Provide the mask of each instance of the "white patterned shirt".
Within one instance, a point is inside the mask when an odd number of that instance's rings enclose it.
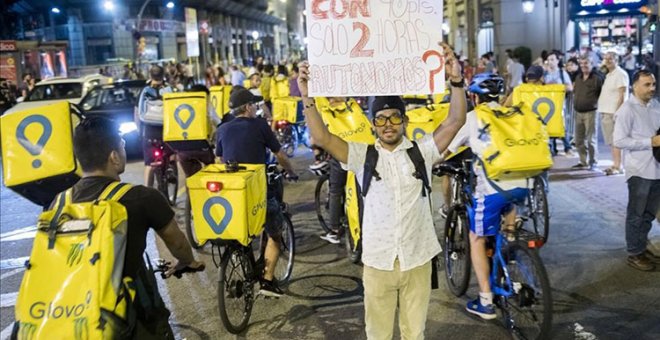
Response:
[[[413,143],[404,136],[401,144],[391,152],[382,147],[378,139],[375,144],[379,157],[376,168],[381,179],[372,178],[368,194],[364,199],[364,210],[362,228],[362,261],[365,265],[376,269],[393,271],[395,262],[398,257],[401,271],[413,269],[428,262],[442,250],[434,228],[429,198],[422,196],[422,181],[412,176],[415,168],[406,151]],[[367,144],[357,143],[349,143],[348,164],[343,164],[344,168],[354,172],[361,187],[363,179],[364,165],[366,157]],[[424,160],[430,184],[431,166],[442,158],[436,146],[431,134],[417,141],[419,148]]]

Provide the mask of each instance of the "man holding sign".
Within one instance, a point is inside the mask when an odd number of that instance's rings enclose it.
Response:
[[[316,83],[325,75],[314,73],[307,62],[301,63],[298,81],[303,101],[306,120],[315,143],[331,154],[345,169],[353,171],[364,192],[364,213],[362,227],[362,253],[366,334],[369,339],[392,339],[397,306],[399,310],[399,327],[402,339],[423,339],[431,288],[431,261],[441,250],[434,228],[428,198],[423,196],[428,195],[423,177],[413,175],[419,172],[409,149],[416,149],[421,155],[428,181],[432,164],[441,159],[441,155],[464,123],[467,106],[463,80],[459,64],[452,50],[444,44],[444,56],[440,62],[447,67],[447,73],[452,85],[450,109],[447,119],[432,133],[414,143],[404,136],[407,120],[405,113],[405,105],[399,96],[377,97],[373,106],[374,116],[373,123],[377,137],[374,149],[377,153],[377,162],[373,166],[373,179],[365,185],[368,176],[364,175],[369,156],[368,144],[347,142],[329,132],[309,95],[310,79]]]

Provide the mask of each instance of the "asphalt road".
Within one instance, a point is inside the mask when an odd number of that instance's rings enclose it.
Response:
[[[660,339],[660,270],[643,274],[625,264],[624,222],[627,193],[624,176],[609,177],[584,171],[573,171],[569,168],[577,159],[558,156],[550,178],[551,227],[549,241],[540,251],[550,277],[554,302],[554,323],[552,337],[556,339]],[[313,194],[316,178],[304,170],[311,161],[311,153],[301,148],[293,160],[302,177],[300,182],[286,185],[285,200],[290,204],[295,228],[297,249],[293,278],[286,291],[287,295],[279,300],[259,298],[255,304],[248,330],[239,336],[231,335],[224,330],[219,317],[216,291],[218,271],[213,264],[208,246],[196,254],[208,264],[205,273],[188,275],[180,279],[159,280],[160,290],[172,312],[171,320],[178,339],[365,339],[362,301],[361,267],[348,262],[341,247],[329,244],[319,238],[321,230],[313,210]],[[34,231],[34,224],[40,209],[2,186],[0,193],[0,340],[8,337],[13,319],[13,307],[23,271],[22,266],[29,255]],[[430,339],[509,339],[500,317],[493,321],[483,321],[463,311],[468,297],[457,298],[449,293],[441,276],[440,289],[433,291],[428,318],[426,337]],[[152,258],[172,258],[161,241],[151,235],[148,244],[148,252]],[[142,183],[142,166],[140,162],[131,162],[122,178],[125,182]],[[660,229],[656,223],[652,233],[653,241],[660,244]],[[473,298],[477,293],[476,282],[473,278],[467,295]],[[436,230],[441,233],[444,221],[436,216]],[[439,189],[435,183],[434,200],[440,203]],[[180,200],[177,217],[182,221]]]

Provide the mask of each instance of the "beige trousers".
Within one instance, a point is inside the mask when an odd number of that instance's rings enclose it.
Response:
[[[363,272],[364,296],[366,332],[368,340],[392,340],[395,316],[398,306],[399,316],[399,327],[402,340],[419,340],[424,339],[424,333],[431,291],[431,261],[407,271],[400,271],[398,258],[395,262],[393,271],[384,271],[365,266]]]

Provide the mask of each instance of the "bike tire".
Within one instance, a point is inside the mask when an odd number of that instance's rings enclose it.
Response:
[[[175,206],[176,205],[178,190],[178,184],[179,180],[178,171],[177,161],[171,161],[167,163],[167,168],[164,175],[165,182],[166,186],[165,193],[171,206]]]
[[[533,186],[530,193],[529,208],[532,215],[532,220],[535,234],[542,239],[543,243],[547,243],[549,232],[550,222],[549,209],[545,187],[542,179],[537,177],[534,180]]]
[[[317,217],[321,226],[325,233],[333,232],[329,225],[329,175],[325,174],[318,179],[315,190],[315,206]]]
[[[344,238],[345,246],[347,254],[347,257],[350,262],[354,264],[359,264],[361,260],[361,242],[358,242],[358,246],[354,247],[354,239],[352,235],[347,221],[343,222],[344,234]]]
[[[200,243],[195,234],[193,218],[191,209],[191,205],[190,196],[186,195],[185,207],[184,214],[184,220],[185,224],[186,232],[189,242],[194,249],[200,249],[204,246],[205,242],[204,243]]]
[[[252,264],[246,252],[234,246],[227,247],[222,257],[220,267],[218,283],[218,305],[221,320],[227,331],[233,334],[238,334],[242,332],[247,328],[251,313],[254,300],[254,295],[253,288],[255,281],[251,278],[253,277]]]
[[[552,300],[550,283],[543,263],[536,249],[530,249],[523,240],[510,243],[501,250],[507,267],[507,271],[515,292],[512,296],[508,297],[499,296],[500,304],[506,328],[514,338],[523,339],[538,339],[542,340],[551,338],[552,320]],[[504,271],[500,269],[496,282],[502,285],[507,285]]]
[[[282,286],[286,285],[290,281],[292,274],[295,256],[295,234],[293,225],[288,215],[284,214],[283,222],[282,237],[280,244],[280,253],[276,268],[275,269],[275,277],[279,285]]]
[[[448,211],[445,223],[443,243],[443,249],[446,281],[449,289],[455,296],[459,297],[465,294],[469,284],[470,278],[471,265],[469,235],[469,221],[465,210],[457,207],[453,207]]]

